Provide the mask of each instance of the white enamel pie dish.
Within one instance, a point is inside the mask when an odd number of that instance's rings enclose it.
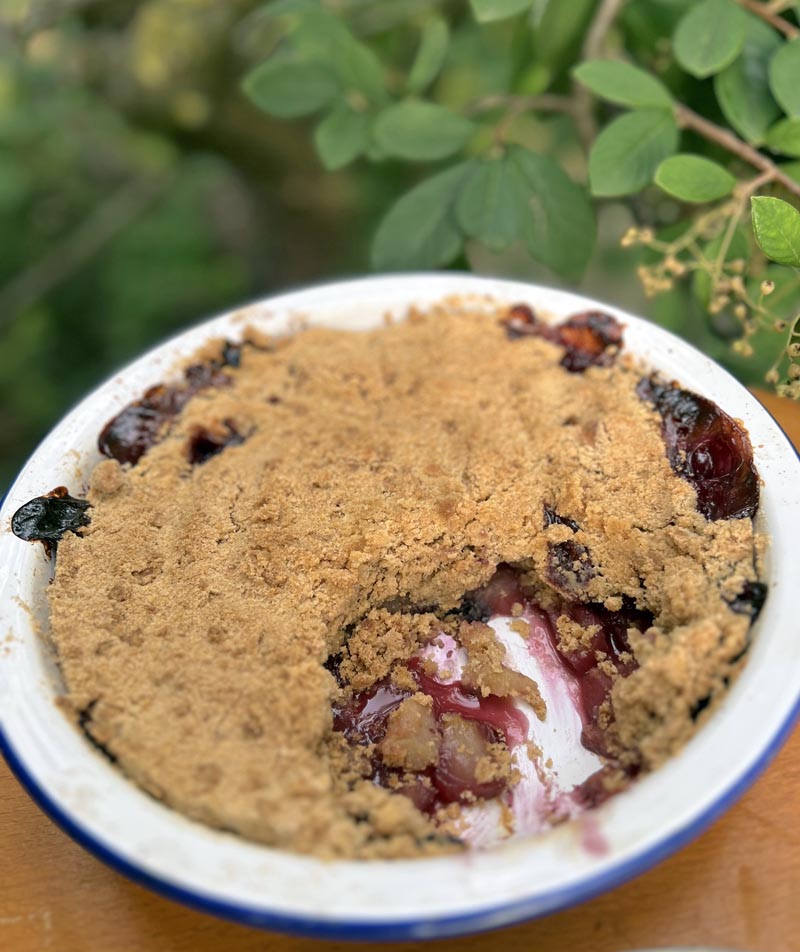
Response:
[[[525,284],[450,273],[367,278],[317,287],[268,299],[206,322],[154,349],[103,384],[67,415],[38,448],[8,492],[0,511],[0,747],[12,769],[37,803],[78,842],[120,872],[172,899],[243,923],[318,937],[389,940],[450,936],[490,929],[563,909],[616,886],[650,868],[698,835],[736,800],[768,764],[793,727],[800,702],[800,649],[795,602],[800,576],[795,550],[800,533],[800,462],[788,439],[755,398],[726,372],[688,344],[645,321],[576,295]],[[246,323],[272,333],[286,332],[300,315],[311,323],[356,330],[380,325],[387,311],[402,316],[410,305],[427,305],[452,294],[489,296],[502,303],[524,302],[560,318],[585,309],[606,309],[625,325],[625,347],[688,388],[710,398],[747,426],[763,485],[758,520],[771,539],[766,568],[769,596],[752,633],[753,641],[745,669],[708,723],[675,759],[590,813],[588,820],[565,824],[538,838],[516,840],[490,850],[415,861],[327,862],[262,847],[188,820],[145,794],[101,756],[55,705],[62,685],[39,628],[46,630],[46,589],[52,568],[40,546],[22,542],[10,532],[10,517],[21,504],[61,484],[79,495],[98,456],[96,438],[107,420],[150,386],[169,378],[173,367],[211,337],[239,338]],[[588,822],[607,845],[603,851],[586,849]]]

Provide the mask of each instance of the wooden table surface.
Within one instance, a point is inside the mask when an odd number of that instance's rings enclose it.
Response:
[[[647,874],[584,905],[541,920],[481,936],[434,943],[438,952],[524,952],[617,952],[652,946],[707,946],[758,952],[799,952],[800,941],[800,730],[795,732],[772,765],[740,802],[698,840]],[[0,760],[0,951],[8,952],[240,952],[332,952],[348,944],[294,938],[233,925],[181,907],[127,881],[82,850],[39,811]],[[800,447],[800,407],[765,395],[765,403]],[[409,948],[412,944],[397,944],[387,948]]]

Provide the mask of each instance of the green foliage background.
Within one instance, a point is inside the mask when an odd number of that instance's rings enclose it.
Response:
[[[747,359],[729,346],[741,329],[724,309],[707,314],[712,291],[702,273],[655,298],[646,298],[636,270],[659,259],[651,247],[620,247],[620,238],[631,226],[654,228],[665,241],[687,227],[685,177],[679,162],[643,177],[638,189],[619,189],[599,147],[589,163],[574,120],[558,111],[523,111],[502,117],[509,147],[494,158],[514,171],[511,177],[463,155],[465,190],[451,157],[475,136],[478,150],[491,148],[473,106],[499,94],[563,94],[576,88],[571,72],[598,4],[590,0],[474,0],[470,3],[421,0],[339,0],[328,5],[362,44],[342,54],[353,85],[380,119],[368,125],[362,102],[341,101],[321,121],[284,121],[331,103],[330,78],[321,70],[296,72],[291,55],[283,58],[284,28],[252,0],[3,0],[0,23],[0,488],[4,487],[43,434],[86,390],[148,345],[209,314],[271,291],[394,265],[446,266],[573,286],[609,302],[645,314],[693,341],[751,383],[760,383],[786,342],[763,326],[749,337],[756,353]],[[759,144],[769,134],[776,152],[798,156],[798,129],[789,118],[796,103],[775,103],[727,54],[774,41],[761,25],[698,50],[691,29],[676,62],[670,39],[695,0],[628,0],[609,33],[609,44],[659,76],[650,82],[589,70],[581,81],[602,87],[607,102],[593,106],[602,121],[629,122],[632,148],[673,94],[718,121],[722,108]],[[387,213],[397,199],[437,174],[445,176],[436,195],[458,183],[458,234],[444,221],[427,238],[414,235],[414,208],[389,213],[418,245],[416,259],[398,251]],[[517,201],[513,182],[533,183],[561,175],[547,218],[555,249],[536,260],[508,233]],[[595,206],[598,241],[586,244],[587,268],[574,265],[581,250],[574,237],[593,227],[579,209],[567,232],[558,209],[587,178],[604,201]],[[796,272],[765,263],[756,280],[775,280],[773,313],[791,319],[800,303]],[[730,191],[731,172],[709,162],[691,172],[703,185],[699,200]],[[376,64],[394,85],[403,84],[420,105],[395,105],[375,74]],[[499,10],[534,17],[523,32],[493,19]],[[668,156],[677,140],[669,128],[653,134]],[[692,141],[707,160],[723,161],[723,151]],[[507,216],[488,215],[481,199],[488,192]],[[735,232],[730,247],[747,256],[747,239]],[[395,77],[396,63],[409,63],[409,74]],[[781,67],[793,77],[792,53]],[[619,105],[636,107],[618,119]]]

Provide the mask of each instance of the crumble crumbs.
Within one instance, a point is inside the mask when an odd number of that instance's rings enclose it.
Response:
[[[461,680],[465,686],[476,689],[484,696],[511,697],[523,700],[530,704],[539,720],[545,720],[546,708],[535,682],[526,676],[504,666],[506,650],[496,637],[492,628],[482,623],[462,623],[458,630],[458,640],[466,650],[468,659]]]
[[[332,727],[332,702],[382,677],[410,692],[416,683],[404,663],[419,646],[459,623],[448,619],[467,593],[485,584],[501,561],[523,567],[542,604],[558,602],[546,581],[554,546],[567,545],[562,574],[579,600],[620,607],[624,600],[655,615],[651,631],[629,635],[639,668],[616,682],[600,719],[623,754],[650,770],[680,748],[697,727],[693,710],[723,693],[747,645],[748,619],[731,611],[724,597],[742,580],[755,581],[753,528],[750,519],[708,521],[697,511],[695,490],[668,465],[657,413],[636,395],[637,369],[625,362],[570,375],[559,363],[563,349],[537,337],[510,341],[488,304],[483,310],[443,306],[369,333],[311,329],[279,342],[252,331],[239,368],[225,368],[231,385],[197,392],[137,466],[99,463],[91,479],[92,522],[82,533],[61,540],[50,598],[52,633],[68,692],[64,702],[120,768],[149,792],[196,819],[273,846],[330,857],[395,857],[446,852],[460,847],[446,825],[438,827],[408,799],[368,780],[371,747],[354,749]],[[544,714],[534,682],[511,677],[479,624],[455,631],[470,644],[467,677],[482,691],[524,697]],[[425,704],[415,695],[393,713],[382,750],[404,768],[430,757],[423,730],[418,748],[391,743],[425,720]],[[191,434],[225,426],[249,437],[193,467],[186,454]],[[512,779],[508,751],[496,744],[477,762],[481,777]],[[588,644],[592,635],[559,622],[559,635],[571,644]],[[545,503],[577,526],[541,526]],[[344,688],[324,665],[338,654]],[[456,827],[461,808],[453,803],[442,812]]]

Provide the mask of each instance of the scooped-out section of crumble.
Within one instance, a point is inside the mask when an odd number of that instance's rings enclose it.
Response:
[[[66,704],[87,736],[143,789],[191,817],[271,846],[332,858],[383,858],[431,855],[537,833],[595,806],[680,750],[713,709],[746,659],[750,626],[767,594],[756,567],[758,483],[747,433],[714,404],[621,359],[625,331],[611,316],[591,311],[548,324],[531,307],[449,301],[370,332],[306,329],[290,337],[208,345],[177,382],[154,388],[104,426],[98,445],[107,458],[95,468],[85,502],[64,494],[33,499],[19,514],[20,536],[58,547],[50,600],[52,639],[66,687]]]

